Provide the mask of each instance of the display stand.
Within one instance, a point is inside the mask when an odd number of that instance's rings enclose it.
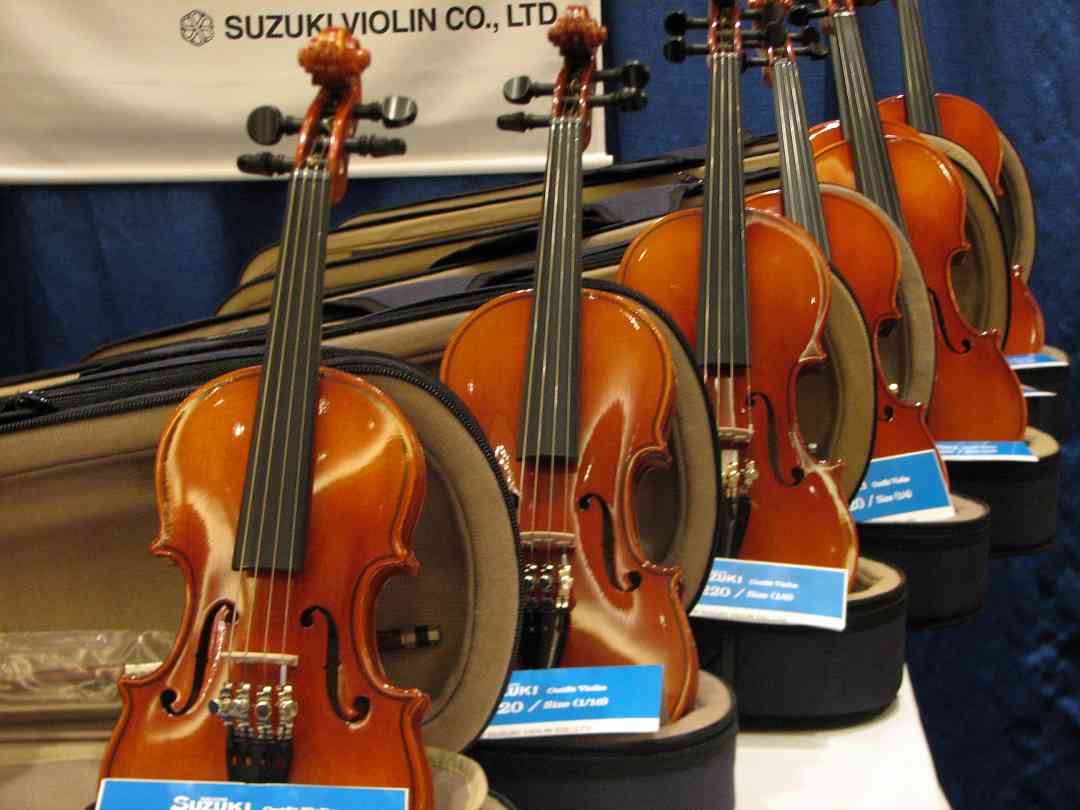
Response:
[[[738,810],[804,810],[811,807],[838,810],[952,810],[942,792],[924,734],[910,679],[906,669],[896,702],[874,720],[843,729],[781,732],[742,732],[738,735],[735,776]]]

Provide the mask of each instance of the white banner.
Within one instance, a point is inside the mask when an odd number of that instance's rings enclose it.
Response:
[[[393,94],[411,95],[420,107],[416,124],[392,134],[406,139],[409,154],[401,157],[351,160],[352,174],[372,176],[538,171],[544,167],[546,130],[523,134],[496,130],[495,117],[516,110],[546,113],[551,99],[539,98],[526,108],[509,105],[501,95],[504,80],[523,73],[540,82],[553,82],[562,60],[544,35],[563,3],[503,1],[421,5],[403,0],[335,4],[332,0],[280,2],[273,0],[85,0],[0,0],[0,94],[5,112],[0,144],[0,183],[239,180],[235,159],[241,153],[266,150],[250,142],[245,133],[246,116],[256,106],[270,104],[301,118],[316,93],[296,59],[300,48],[319,30],[331,25],[349,27],[373,57],[363,79],[365,102]],[[594,168],[611,162],[605,151],[602,111],[597,110],[586,165]],[[361,121],[359,134],[384,133],[380,124]],[[272,150],[290,154],[295,139],[287,138]],[[599,20],[600,0],[587,0],[590,13]]]

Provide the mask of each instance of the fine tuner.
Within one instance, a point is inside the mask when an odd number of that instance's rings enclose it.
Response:
[[[303,126],[303,119],[284,115],[276,106],[263,105],[250,112],[247,121],[247,131],[252,140],[263,145],[277,144],[284,135],[296,134]],[[385,97],[381,102],[357,104],[352,111],[354,119],[380,121],[388,129],[404,127],[414,122],[418,112],[416,102],[407,96],[394,95]],[[404,139],[365,135],[346,139],[342,143],[345,151],[351,154],[378,158],[406,154],[407,146]],[[238,169],[244,173],[266,176],[287,174],[293,170],[294,160],[287,156],[264,152],[241,155],[237,161]],[[329,123],[324,121],[317,126],[321,135],[329,135]]]

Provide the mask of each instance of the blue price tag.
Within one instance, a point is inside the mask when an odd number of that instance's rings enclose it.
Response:
[[[1022,370],[1038,368],[1064,367],[1068,365],[1067,361],[1049,354],[1041,353],[1008,355],[1006,359],[1010,367],[1015,370]]]
[[[937,446],[943,460],[957,462],[1000,461],[1037,463],[1039,459],[1026,443],[1021,441],[1006,441],[1002,442],[990,441],[957,441],[952,442],[938,442]]]
[[[715,558],[703,596],[690,614],[695,617],[767,624],[802,625],[842,631],[846,624],[847,588],[847,570],[719,558]]]
[[[404,788],[329,787],[307,785],[119,779],[104,779],[99,792],[96,810],[407,810],[409,791]]]
[[[481,739],[538,737],[575,734],[653,732],[659,729],[663,667],[658,665],[642,665],[531,670],[515,671],[493,718]]]
[[[1024,398],[1043,398],[1056,397],[1058,393],[1041,389],[1040,389],[1027,385],[1022,385],[1022,390]]]
[[[937,455],[933,450],[872,459],[863,482],[855,498],[851,501],[850,511],[857,522],[884,521],[924,521],[945,519],[954,516],[955,512]]]

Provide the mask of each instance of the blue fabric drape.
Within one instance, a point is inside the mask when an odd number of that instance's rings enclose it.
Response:
[[[284,190],[280,183],[12,187],[0,191],[0,242],[3,259],[0,287],[6,317],[0,319],[0,376],[72,363],[102,342],[211,313],[235,282],[246,258],[279,235]],[[1070,807],[1080,793],[1080,696],[1077,669],[1080,664],[1080,518],[1077,513],[1078,438],[1063,447],[1063,494],[1057,547],[1039,557],[994,561],[987,609],[977,620],[955,628],[914,634],[908,644],[909,664],[941,781],[955,809]],[[1071,77],[1076,75],[1080,19],[1066,0],[1046,0],[1031,6],[961,0],[922,0],[938,89],[971,97],[990,110],[1026,161],[1039,211],[1039,256],[1031,283],[1046,313],[1050,342],[1067,350],[1077,363],[1080,287],[1071,256],[1071,240],[1080,230],[1074,196],[1080,184],[1080,160],[1075,147],[1078,113]],[[661,21],[672,6],[658,0],[604,1],[605,17],[611,33],[608,63],[638,57],[654,67],[648,110],[609,123],[610,144],[618,160],[631,160],[700,144],[705,134],[706,74],[701,60],[670,66],[660,57]],[[344,204],[335,210],[336,221],[365,210],[504,183],[506,176],[353,182]],[[892,3],[859,11],[880,96],[900,91],[902,83]],[[754,132],[773,131],[771,100],[758,72],[744,79],[747,127]],[[818,121],[832,108],[823,65],[803,64],[811,120]],[[698,0],[689,11],[702,14],[705,2]],[[390,90],[410,92],[381,77]]]

